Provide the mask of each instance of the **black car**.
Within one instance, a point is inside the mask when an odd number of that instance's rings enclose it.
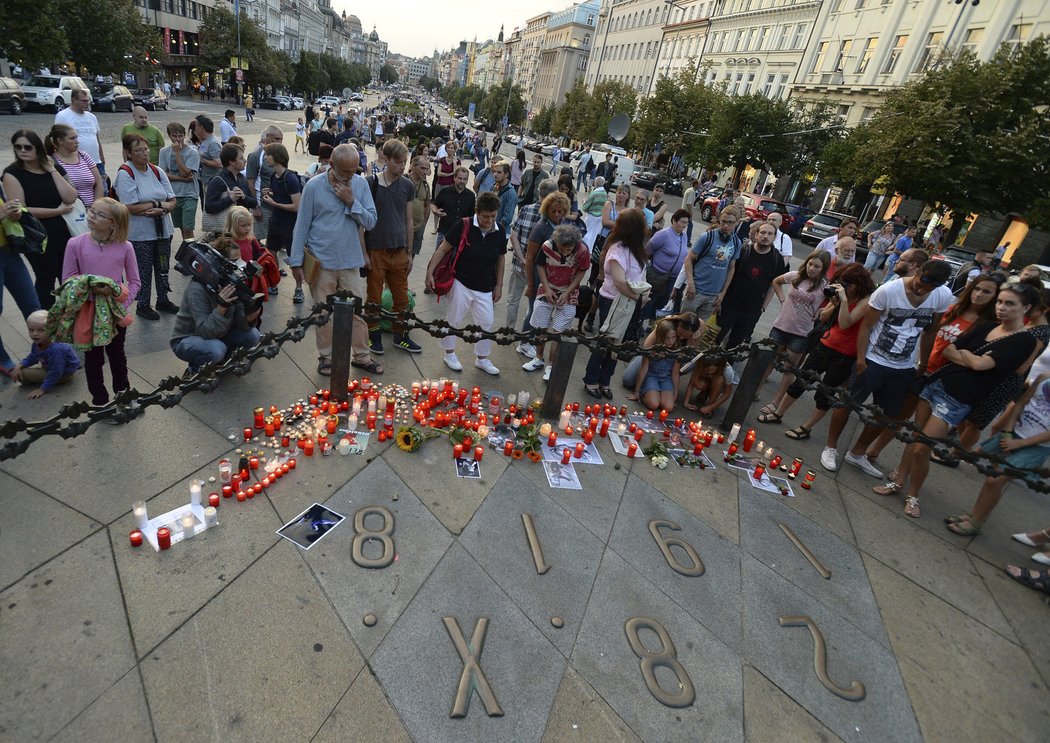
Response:
[[[0,77],[0,110],[5,110],[14,115],[20,115],[25,107],[25,94],[18,82],[11,78],[4,77]]]
[[[671,175],[663,171],[645,168],[647,169],[637,169],[632,173],[630,180],[633,185],[639,188],[643,188],[651,191],[654,186],[658,184],[663,186],[666,195],[682,196],[683,192],[683,186],[682,179]]]
[[[279,98],[271,97],[259,99],[255,104],[256,108],[281,111],[290,110],[288,102]]]
[[[91,87],[91,92],[93,100],[92,109],[100,111],[116,112],[121,110],[131,112],[135,104],[134,98],[128,88],[122,85],[106,84],[98,84]]]
[[[134,96],[135,105],[139,105],[149,110],[168,110],[168,98],[160,88],[144,88],[137,91]]]

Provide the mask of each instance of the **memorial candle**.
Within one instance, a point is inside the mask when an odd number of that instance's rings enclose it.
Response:
[[[564,465],[569,464],[572,454],[572,450],[567,447],[563,449],[561,463]]]
[[[130,543],[132,547],[138,547],[142,545],[143,541],[143,535],[142,531],[138,529],[133,529],[135,530],[130,531],[129,536]]]
[[[211,528],[217,526],[217,512],[216,508],[210,506],[204,509],[205,523],[206,528]]]
[[[520,408],[524,408],[528,407],[531,397],[530,393],[526,391],[522,391],[518,393],[517,402]]]
[[[601,423],[599,434],[602,437],[607,437],[608,432],[610,423],[610,419],[608,417],[604,417]]]
[[[222,491],[222,496],[225,498],[229,498],[233,496],[234,492],[234,488],[229,484],[224,484],[221,489]]]
[[[567,410],[561,412],[559,417],[558,428],[562,430],[566,429],[569,423],[571,416],[571,411]]]
[[[146,529],[148,521],[148,516],[146,503],[140,500],[133,503],[133,514],[136,526],[138,529],[142,530]]]
[[[594,430],[588,428],[582,435],[585,444],[591,444],[593,440],[594,436]]]
[[[628,444],[627,451],[627,456],[631,458],[635,458],[638,448],[637,442],[632,441]]]
[[[454,459],[458,459],[462,457],[464,449],[463,444],[455,444],[453,448],[453,455]]]
[[[575,444],[575,450],[574,454],[575,458],[582,458],[585,451],[586,445],[582,442]]]
[[[504,448],[503,451],[505,456],[511,456],[513,452],[514,444],[513,440],[508,439],[504,444]]]
[[[195,517],[191,514],[184,514],[181,518],[181,523],[183,531],[183,538],[186,539],[193,538],[195,534]]]
[[[265,424],[265,413],[264,408],[260,407],[254,409],[254,428],[263,428]]]
[[[202,486],[200,481],[196,480],[191,482],[190,489],[190,499],[191,505],[200,506],[202,502]]]
[[[736,441],[740,431],[741,427],[739,423],[734,423],[731,428],[728,438],[729,441],[732,442]]]
[[[809,470],[806,474],[802,483],[801,484],[803,489],[810,490],[815,479],[816,475],[815,471]]]
[[[479,462],[483,459],[484,451],[484,446],[479,445],[474,448],[474,459]]]
[[[245,442],[250,442],[252,438],[253,434],[253,429],[248,427],[243,429],[243,436]]]
[[[639,428],[634,431],[634,439],[639,442],[643,439],[645,432],[643,429]]]
[[[551,430],[548,436],[547,440],[548,446],[552,448],[556,446],[557,440],[557,433]]]
[[[214,507],[218,507],[221,501],[218,493],[210,493],[208,498],[209,506]]]
[[[157,530],[157,536],[158,546],[160,550],[166,550],[170,548],[171,544],[171,531],[166,527],[162,527]]]

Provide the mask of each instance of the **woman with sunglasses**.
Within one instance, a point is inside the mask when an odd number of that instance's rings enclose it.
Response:
[[[78,192],[47,156],[44,144],[39,135],[30,130],[22,129],[15,132],[11,139],[16,160],[3,171],[2,184],[8,201],[22,202],[31,214],[41,221],[48,238],[46,253],[27,256],[35,274],[35,288],[40,307],[48,310],[54,303],[52,292],[61,273],[65,250],[70,233],[63,216],[71,212]]]
[[[1038,292],[1030,285],[1023,284],[1000,289],[995,308],[997,323],[981,323],[944,348],[941,354],[947,363],[931,377],[920,395],[915,421],[925,436],[939,440],[964,420],[970,411],[994,385],[995,380],[1002,376],[1003,370],[1012,371],[1028,358],[1036,347],[1036,337],[1025,329],[1025,318],[1039,302]],[[931,447],[916,441],[906,448],[896,471],[897,478],[873,489],[878,495],[893,495],[903,492],[906,480],[910,478],[908,494],[905,499],[904,514],[914,518],[920,517],[919,493],[928,473]]]

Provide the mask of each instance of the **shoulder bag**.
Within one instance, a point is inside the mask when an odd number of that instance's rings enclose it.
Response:
[[[434,294],[439,297],[447,295],[453,286],[455,275],[455,268],[459,258],[466,246],[470,236],[470,217],[464,217],[463,222],[462,232],[458,247],[454,254],[451,250],[440,262],[434,270]]]
[[[216,213],[211,214],[204,210],[202,205],[202,230],[207,233],[221,233],[225,230],[227,214],[234,204]],[[221,181],[228,191],[232,189],[221,173],[214,176]]]

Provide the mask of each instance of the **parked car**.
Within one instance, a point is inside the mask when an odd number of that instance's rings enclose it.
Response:
[[[636,187],[651,190],[658,184],[662,185],[666,195],[679,196],[683,195],[682,178],[674,177],[664,171],[648,168],[641,168],[634,171],[630,177],[631,184]]]
[[[508,134],[504,137],[504,141],[511,144],[517,144],[521,137],[517,134]]]
[[[799,238],[802,242],[813,245],[830,236],[838,233],[840,223],[846,215],[834,212],[823,212],[811,215],[801,227]]]
[[[297,110],[304,110],[305,106],[305,102],[303,98],[296,96],[289,96],[292,103],[293,108]]]
[[[350,101],[363,102],[364,98],[362,94],[357,92],[351,94],[349,98]]]
[[[316,100],[315,105],[320,107],[329,106],[335,109],[339,104],[339,98],[334,96],[322,96]]]
[[[168,98],[160,88],[141,88],[135,93],[134,98],[135,104],[142,106],[148,110],[168,110]]]
[[[765,219],[771,212],[780,212],[783,218],[782,229],[786,230],[790,228],[792,218],[785,204],[755,193],[741,193],[740,195],[745,201],[744,207],[745,219]],[[705,200],[702,205],[700,215],[702,220],[711,222],[717,214],[717,208],[720,197],[713,197]]]
[[[49,107],[56,113],[70,105],[73,88],[90,91],[89,87],[80,77],[60,75],[33,75],[22,86],[25,96],[25,102],[26,108],[39,107]]]
[[[286,110],[290,110],[288,102],[277,97],[269,97],[267,98],[262,98],[255,102],[256,108],[260,109],[277,110],[281,111]]]
[[[13,115],[17,115],[21,114],[25,107],[25,93],[20,84],[12,78],[0,77],[0,110],[6,110]]]
[[[116,112],[120,110],[131,112],[135,104],[134,98],[130,90],[125,85],[103,84],[94,85],[91,89],[93,99],[92,108],[101,111]]]
[[[951,284],[961,266],[974,260],[976,252],[961,245],[953,245],[946,248],[941,252],[933,255],[930,260],[942,260],[948,263],[951,267],[950,275],[947,283]]]

